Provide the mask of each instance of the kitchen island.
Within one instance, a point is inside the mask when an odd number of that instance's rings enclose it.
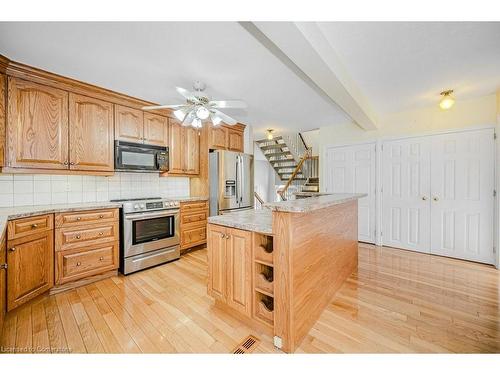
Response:
[[[265,204],[265,209],[243,211],[208,218],[208,293],[215,298],[216,306],[232,313],[241,319],[273,334],[275,346],[286,352],[293,352],[316,321],[336,292],[352,272],[356,270],[358,249],[357,232],[358,200],[364,194],[331,194],[297,200]]]

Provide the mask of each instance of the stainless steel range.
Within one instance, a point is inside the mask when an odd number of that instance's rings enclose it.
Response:
[[[179,213],[179,202],[161,198],[149,198],[145,199],[113,200],[123,203],[121,221],[121,240],[120,263],[120,272],[127,274],[180,258]]]

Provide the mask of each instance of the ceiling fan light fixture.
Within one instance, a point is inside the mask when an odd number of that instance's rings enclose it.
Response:
[[[199,106],[196,110],[196,115],[198,119],[205,120],[210,116],[210,113],[208,109],[203,106]]]
[[[452,95],[453,91],[454,90],[447,90],[442,92],[439,94],[443,97],[442,98],[439,104],[440,108],[444,110],[450,109],[454,104],[455,102],[455,100]]]
[[[219,116],[212,114],[211,113],[210,118],[212,122],[213,126],[217,126],[221,124],[222,120]]]
[[[202,121],[198,118],[194,118],[191,124],[194,128],[201,128],[202,126]]]
[[[186,112],[184,110],[180,109],[173,111],[174,116],[180,121],[183,122],[186,116]]]

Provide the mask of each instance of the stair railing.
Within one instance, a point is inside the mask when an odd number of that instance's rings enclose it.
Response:
[[[286,192],[294,180],[297,175],[301,170],[306,160],[307,160],[311,157],[310,154],[310,150],[306,150],[291,175],[282,189],[278,190],[278,193],[282,200],[287,200]]]
[[[260,208],[262,208],[264,204],[264,201],[256,191],[254,191],[254,195],[255,199],[259,202],[260,206]],[[256,203],[255,208],[257,208],[257,204]]]

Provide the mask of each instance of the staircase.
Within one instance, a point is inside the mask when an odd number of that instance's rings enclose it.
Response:
[[[318,164],[318,157],[311,156],[311,149],[307,148],[299,132],[298,134],[286,136],[276,136],[272,140],[264,139],[255,142],[263,153],[281,180],[285,184],[278,187],[278,193],[282,200],[286,200],[309,197],[319,193]]]
[[[287,181],[291,176],[297,166],[297,162],[290,149],[281,136],[276,136],[271,140],[263,139],[256,142],[259,147],[282,181]],[[302,173],[298,173],[294,180],[306,181],[307,179]]]

